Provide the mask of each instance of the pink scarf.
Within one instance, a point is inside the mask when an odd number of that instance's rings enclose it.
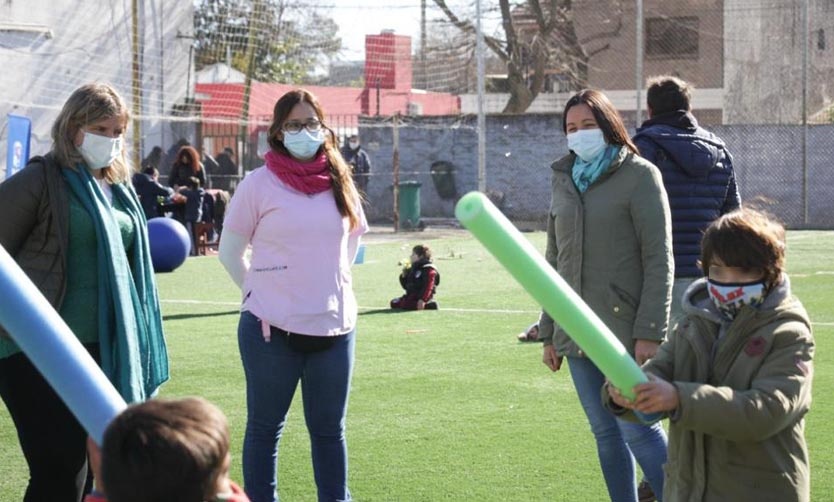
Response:
[[[309,161],[301,162],[287,155],[270,150],[265,156],[266,165],[268,169],[287,185],[298,191],[308,195],[313,195],[331,189],[332,181],[329,169],[329,162],[325,153],[323,152]]]

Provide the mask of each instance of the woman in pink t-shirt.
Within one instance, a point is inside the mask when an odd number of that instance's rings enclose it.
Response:
[[[226,215],[220,247],[220,259],[233,280],[241,287],[243,300],[238,331],[239,346],[247,384],[247,422],[243,452],[244,487],[252,502],[272,502],[277,500],[277,447],[295,391],[300,380],[305,417],[311,440],[313,466],[319,501],[351,501],[347,480],[347,455],[344,428],[353,363],[357,304],[353,293],[350,267],[358,251],[360,236],[369,229],[348,166],[340,155],[335,134],[324,123],[324,113],[315,96],[301,89],[288,92],[277,101],[268,139],[271,150],[265,155],[266,165],[250,173],[237,188]],[[251,262],[244,256],[248,245],[252,245]]]

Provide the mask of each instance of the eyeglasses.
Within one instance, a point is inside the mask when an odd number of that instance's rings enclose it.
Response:
[[[284,124],[282,128],[284,131],[293,134],[300,132],[304,128],[311,132],[316,132],[322,128],[322,123],[318,119],[314,118],[310,118],[305,121],[289,121]]]

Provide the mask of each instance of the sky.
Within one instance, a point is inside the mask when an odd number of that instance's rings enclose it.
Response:
[[[340,26],[339,35],[342,39],[344,60],[364,60],[364,42],[366,34],[377,34],[386,29],[392,29],[398,34],[412,36],[412,45],[419,44],[420,32],[421,0],[333,0],[333,7],[329,9],[329,16]],[[447,0],[447,4],[455,12],[465,12],[464,7],[472,8],[473,0]],[[428,21],[441,17],[442,13],[432,0],[426,0]],[[495,27],[497,22],[484,18],[485,32],[489,31],[489,26]],[[482,0],[482,6],[490,2]]]
[[[420,0],[341,0],[334,2],[335,6],[330,11],[330,15],[339,26],[339,35],[342,39],[343,49],[343,60],[359,60],[364,59],[364,43],[366,34],[377,34],[386,29],[393,29],[397,34],[410,35],[413,43],[419,41],[420,31]],[[428,0],[429,5],[434,3]]]

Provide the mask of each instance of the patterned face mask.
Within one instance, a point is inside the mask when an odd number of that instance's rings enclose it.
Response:
[[[742,283],[722,283],[708,278],[708,292],[710,297],[717,308],[724,316],[731,320],[735,317],[742,308],[747,305],[754,307],[760,306],[763,302],[765,294],[765,283],[762,281],[758,281]]]

